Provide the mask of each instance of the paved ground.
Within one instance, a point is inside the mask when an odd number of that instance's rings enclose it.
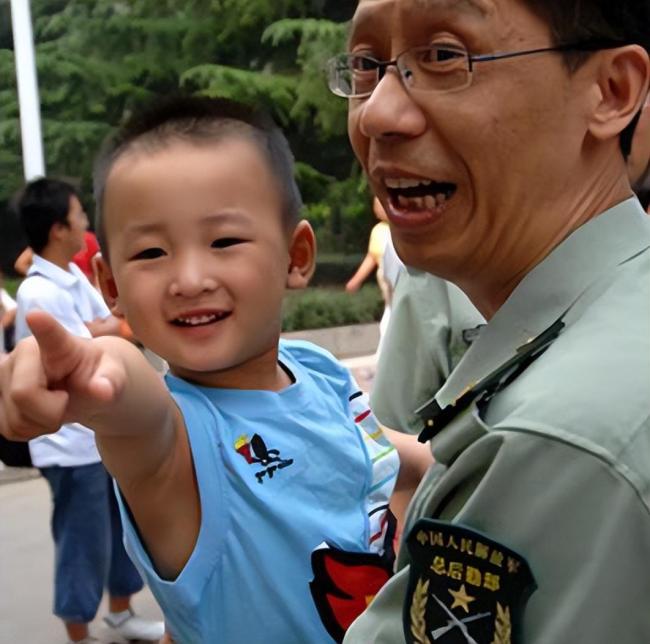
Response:
[[[63,644],[66,640],[63,627],[51,613],[52,593],[53,551],[49,529],[50,501],[46,481],[28,470],[6,470],[0,470],[0,644]],[[361,387],[369,391],[374,373],[374,356],[345,360],[352,370]],[[146,589],[135,598],[134,605],[138,613],[152,619],[160,619],[160,612],[151,594]],[[91,626],[92,634],[103,643],[124,644],[121,638],[112,636],[111,630],[102,623],[101,618],[106,612],[106,606],[104,602],[95,621]]]
[[[0,644],[64,644],[66,639],[64,630],[58,619],[51,614],[52,590],[53,550],[49,530],[50,498],[46,480],[40,478],[12,483],[0,486]],[[149,591],[145,590],[134,599],[134,606],[141,615],[154,619],[161,619],[160,612]],[[92,632],[101,642],[121,644],[125,641],[120,638],[111,636],[111,630],[102,623],[101,616],[107,613],[105,601],[92,627]]]

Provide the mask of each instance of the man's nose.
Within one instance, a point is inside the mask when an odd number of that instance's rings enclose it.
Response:
[[[390,66],[376,86],[373,92],[359,108],[361,110],[359,124],[360,129],[363,135],[369,138],[374,139],[401,137],[409,138],[418,136],[424,132],[427,126],[426,115],[420,106],[413,98],[404,85],[399,73],[395,66]]]
[[[207,268],[205,262],[199,257],[183,257],[176,260],[174,268],[174,274],[170,284],[169,291],[172,296],[195,297],[205,292],[216,290],[218,282],[212,271]]]

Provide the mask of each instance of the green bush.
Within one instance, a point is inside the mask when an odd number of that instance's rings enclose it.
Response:
[[[374,284],[367,284],[356,293],[350,295],[341,289],[311,288],[301,291],[290,292],[286,299],[283,314],[283,331],[293,331],[355,324],[368,323],[379,320],[383,311],[383,301],[378,287]]]
[[[310,288],[303,290],[290,292],[285,300],[283,312],[283,331],[293,331],[356,324],[368,323],[380,320],[383,310],[383,301],[377,284],[365,284],[357,293],[349,294],[339,288]],[[14,298],[21,279],[4,277],[4,286]]]
[[[23,278],[13,278],[5,276],[2,279],[2,285],[10,295],[14,298],[19,285]]]

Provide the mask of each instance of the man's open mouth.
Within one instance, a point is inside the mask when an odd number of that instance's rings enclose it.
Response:
[[[431,180],[406,178],[392,179],[386,178],[385,183],[392,206],[397,210],[408,211],[441,210],[453,196],[457,189],[456,184]]]
[[[222,312],[218,312],[201,314],[197,314],[181,316],[171,320],[171,324],[181,327],[197,327],[209,325],[227,318],[232,313],[229,311],[224,311]]]

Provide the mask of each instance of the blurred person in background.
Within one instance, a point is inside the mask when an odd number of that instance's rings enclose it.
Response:
[[[376,273],[376,277],[384,303],[384,310],[379,324],[380,338],[376,354],[380,352],[383,338],[388,326],[390,318],[393,295],[403,264],[395,252],[392,242],[386,213],[376,196],[373,200],[373,213],[378,221],[373,227],[370,234],[367,252],[354,274],[346,284],[346,292],[355,293],[374,271]]]
[[[0,355],[4,352],[10,351],[14,343],[14,336],[16,309],[16,303],[4,287],[3,282],[3,276],[0,272]]]
[[[29,446],[33,466],[38,467],[50,486],[53,504],[51,524],[55,547],[55,575],[54,612],[64,623],[70,642],[90,642],[88,623],[95,617],[106,585],[109,592],[109,613],[104,619],[123,638],[156,641],[163,635],[163,624],[142,619],[134,614],[131,605],[131,596],[143,588],[142,579],[126,554],[122,542],[122,527],[111,481],[100,460],[93,433],[78,423],[64,423],[56,433],[31,440]],[[88,219],[74,189],[65,182],[43,178],[27,184],[17,203],[21,223],[33,253],[27,275],[17,291],[16,341],[30,335],[25,314],[36,309],[49,313],[72,334],[86,338],[119,334],[119,320],[111,315],[101,296],[72,259],[83,248]]]

